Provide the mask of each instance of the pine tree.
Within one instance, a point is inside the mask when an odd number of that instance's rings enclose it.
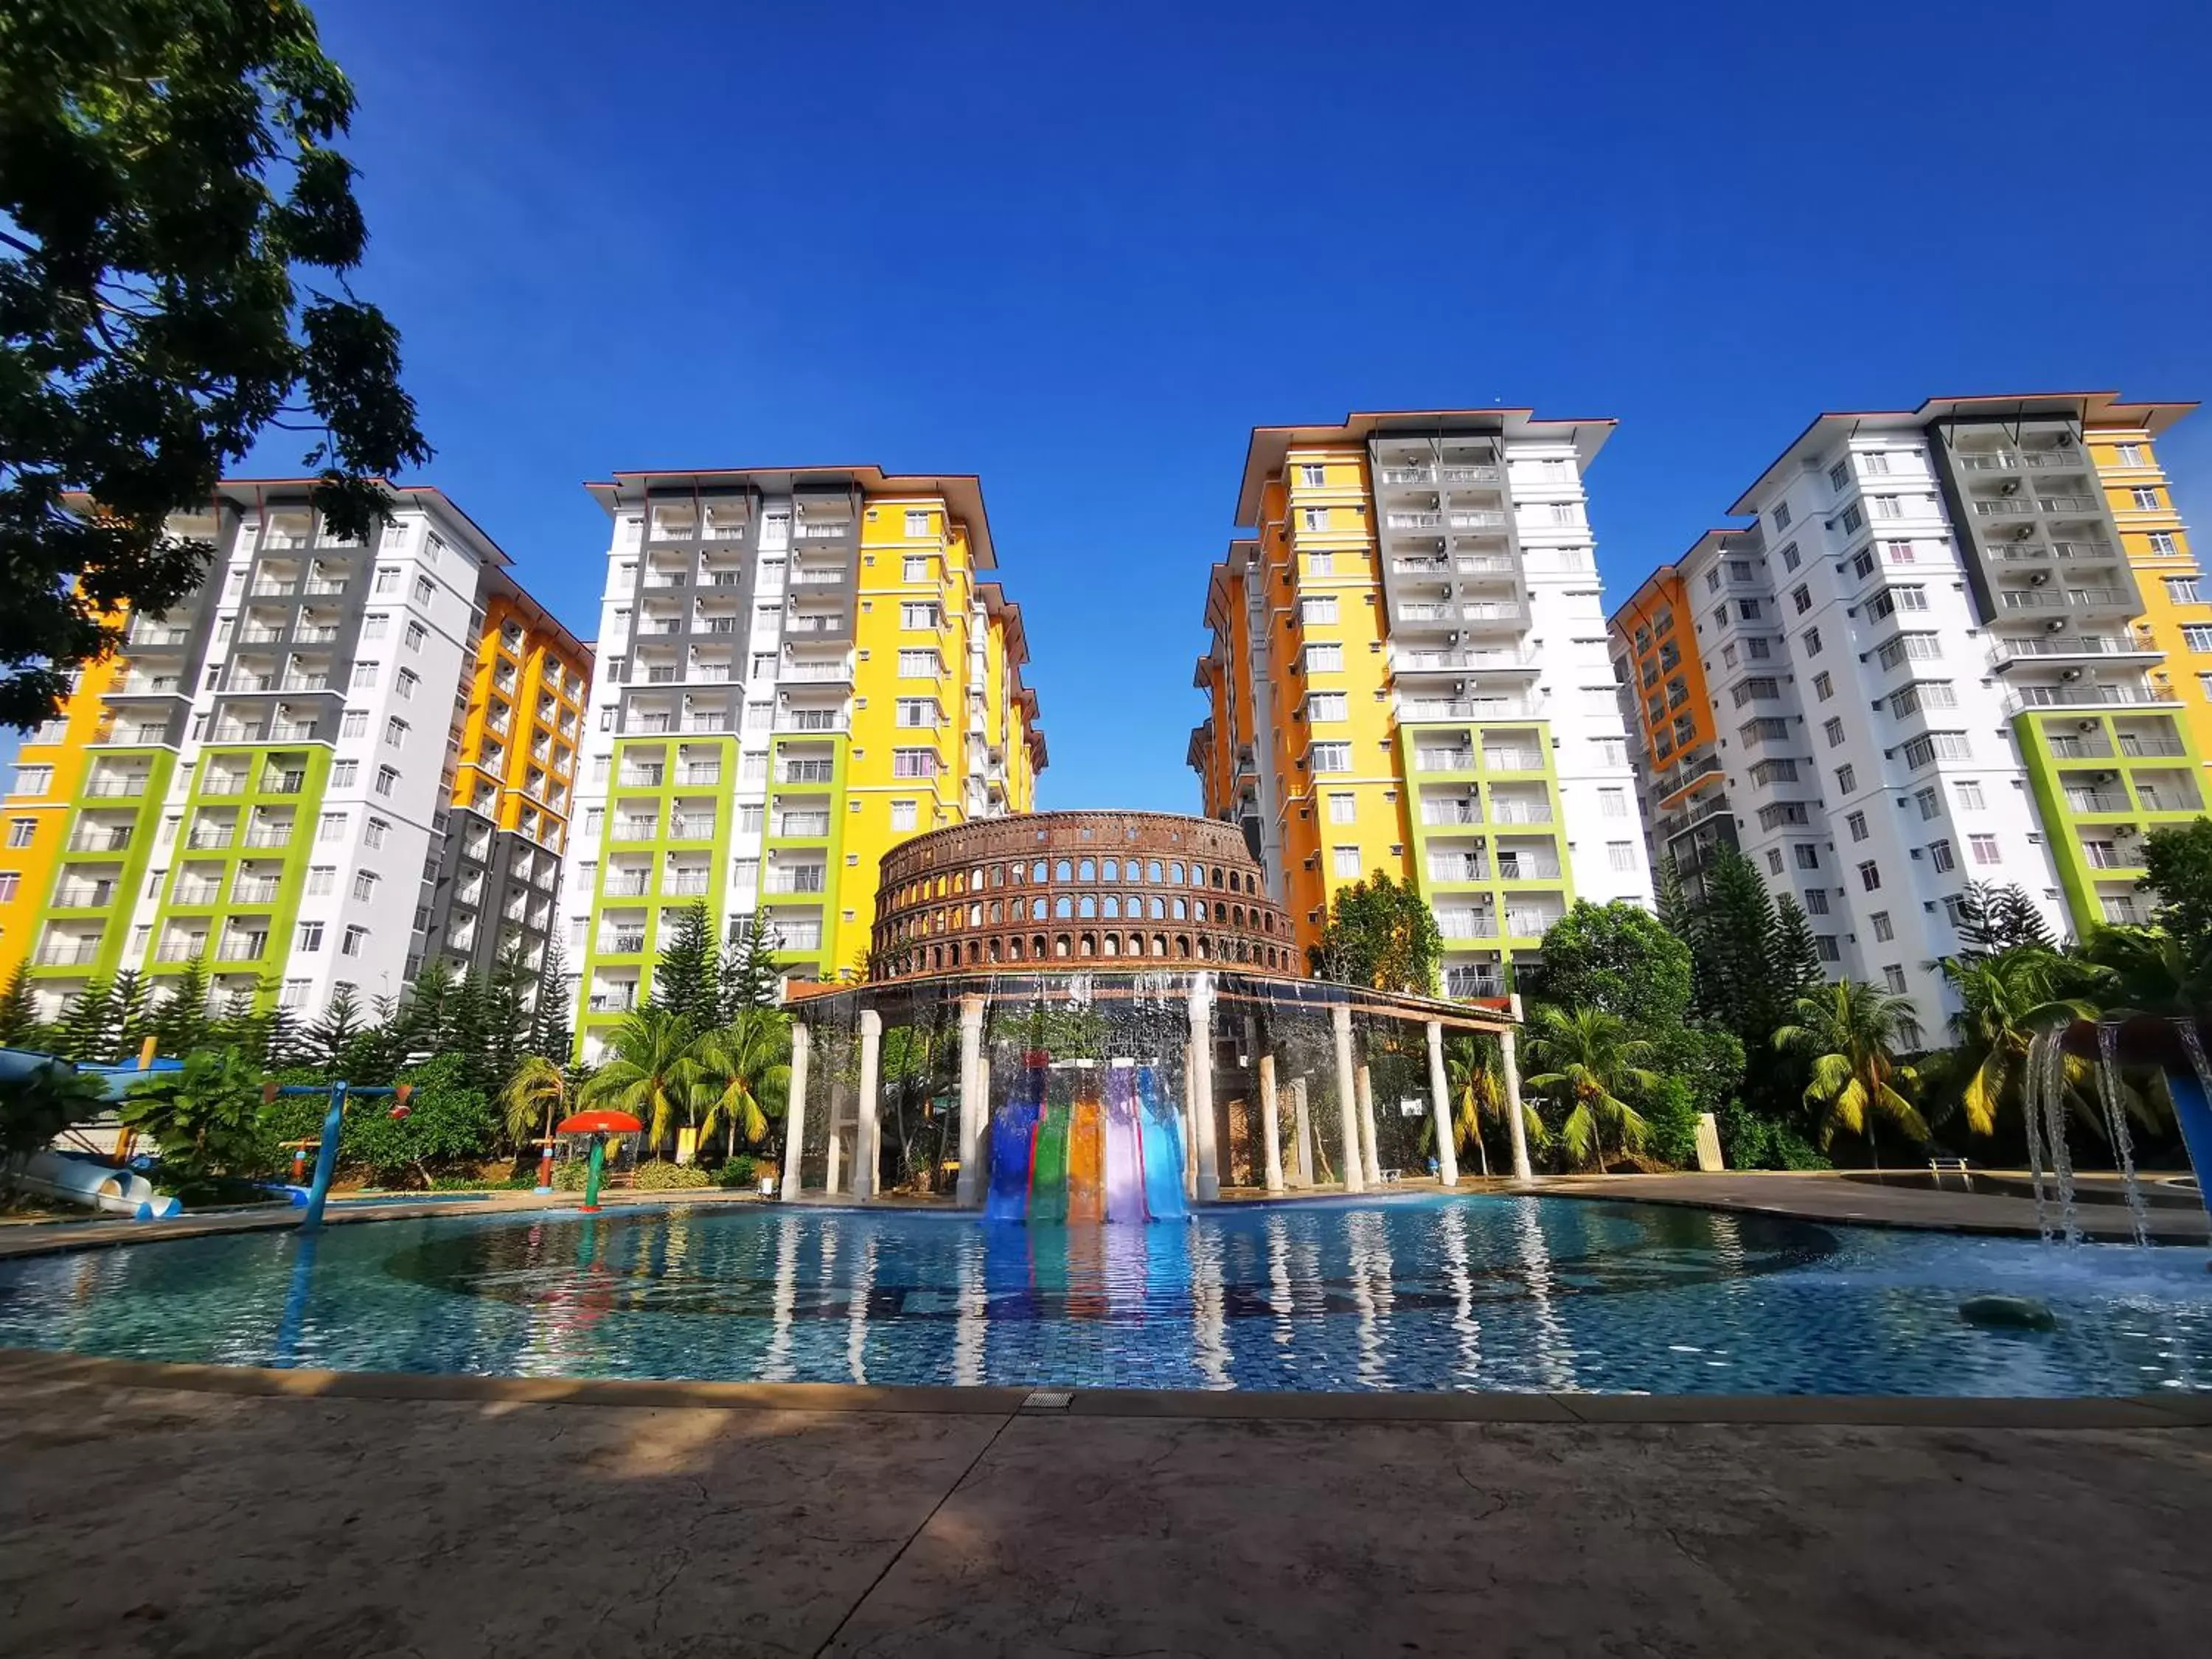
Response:
[[[686,1018],[696,1029],[705,1030],[719,1022],[722,1000],[720,967],[709,915],[702,901],[679,912],[672,923],[663,915],[666,935],[653,970],[650,1006]]]
[[[179,1058],[210,1046],[214,1037],[214,1025],[209,1013],[210,983],[204,959],[197,956],[188,961],[183,972],[170,981],[168,991],[154,1014],[152,1024],[161,1054]]]
[[[433,951],[422,963],[401,1006],[397,1019],[400,1032],[410,1050],[426,1054],[437,1053],[448,1046],[451,1034],[452,1003],[460,978],[447,958]]]
[[[340,983],[319,1020],[308,1028],[304,1038],[312,1064],[327,1073],[337,1074],[368,1026],[356,991],[351,985]]]
[[[1694,921],[1692,905],[1682,883],[1678,861],[1671,854],[1660,862],[1656,888],[1656,914],[1663,926],[1687,943]]]
[[[1697,1010],[1710,1024],[1738,1036],[1749,1053],[1762,1052],[1771,1032],[1776,1005],[1769,981],[1770,953],[1778,923],[1773,901],[1755,867],[1736,848],[1717,848],[1691,933]]]
[[[0,1046],[30,1047],[43,1036],[43,1026],[38,1017],[36,1002],[30,988],[27,961],[19,962],[7,979],[4,989],[0,989]]]
[[[526,989],[531,979],[522,944],[519,940],[501,955],[485,986],[483,1055],[490,1080],[488,1090],[502,1089],[528,1048],[530,1028]]]
[[[743,1008],[775,1008],[779,1004],[781,971],[775,960],[780,941],[772,926],[761,921],[757,913],[739,920],[723,963],[722,978],[724,990],[723,1020],[726,1024]]]
[[[1957,931],[1961,943],[1960,959],[1970,962],[2016,948],[2034,947],[2047,951],[2056,950],[2056,943],[2043,916],[2026,891],[2016,884],[1997,884],[1970,881],[1960,900]]]
[[[1798,997],[1813,994],[1826,979],[1814,936],[1808,915],[1794,895],[1784,895],[1775,902],[1776,929],[1771,939],[1768,966],[1771,1003],[1778,1018],[1790,1009]]]
[[[529,1045],[530,1052],[565,1065],[573,1051],[565,951],[559,933],[550,934],[542,957],[532,1016]]]
[[[80,1062],[106,1063],[117,1058],[118,1030],[112,981],[104,976],[95,976],[68,1005],[59,1023],[58,1049],[65,1057]]]
[[[147,1036],[153,1035],[155,1006],[151,985],[137,969],[124,969],[116,974],[112,992],[112,1012],[116,1030],[116,1050],[118,1058],[135,1059]]]
[[[457,977],[446,1002],[446,1029],[440,1051],[459,1055],[470,1086],[488,1091],[504,1079],[494,1078],[489,1056],[491,1027],[489,996],[485,981],[472,973]]]

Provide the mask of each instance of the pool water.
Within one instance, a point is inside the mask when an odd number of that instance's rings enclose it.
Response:
[[[520,1376],[1173,1388],[2087,1395],[2212,1389],[2212,1279],[2202,1249],[2050,1248],[2031,1241],[1854,1229],[1757,1215],[1509,1194],[1231,1206],[1176,1225],[1053,1228],[985,1224],[965,1215],[722,1206],[397,1220],[343,1226],[307,1241],[289,1231],[215,1237],[0,1263],[0,1344],[172,1361]],[[1988,1330],[1959,1318],[1962,1299],[1992,1292],[2036,1297],[2057,1315],[2051,1331]]]

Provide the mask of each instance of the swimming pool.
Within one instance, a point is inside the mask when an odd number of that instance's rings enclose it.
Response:
[[[397,1220],[336,1227],[312,1242],[288,1231],[222,1236],[0,1263],[0,1344],[162,1360],[489,1375],[1100,1387],[2081,1395],[2212,1389],[2212,1279],[2202,1249],[2049,1248],[2030,1241],[1877,1231],[1664,1206],[1510,1195],[1463,1195],[1209,1209],[1188,1224],[1073,1229],[985,1224],[967,1215],[722,1206]],[[1960,1300],[1992,1291],[2040,1297],[2058,1316],[2049,1332],[1986,1329],[1960,1321]]]

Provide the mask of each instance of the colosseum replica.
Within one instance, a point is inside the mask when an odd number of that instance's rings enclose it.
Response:
[[[1260,867],[1233,827],[1202,817],[1114,811],[1034,813],[971,822],[907,840],[882,860],[869,973],[859,983],[791,987],[785,1004],[796,1020],[781,1187],[787,1199],[814,1188],[864,1201],[882,1192],[941,1193],[1000,1219],[1170,1221],[1231,1188],[1360,1191],[1414,1171],[1457,1182],[1449,1117],[1448,1047],[1493,1039],[1501,1049],[1509,1093],[1517,1101],[1512,1018],[1503,1006],[1405,996],[1310,978],[1284,911],[1268,896]],[[1527,1174],[1513,1109],[1515,1174]]]

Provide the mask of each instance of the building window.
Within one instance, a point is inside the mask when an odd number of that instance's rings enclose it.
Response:
[[[1356,820],[1356,797],[1349,792],[1332,792],[1328,797],[1329,822],[1340,824],[1353,823]]]
[[[1883,550],[1885,558],[1893,562],[1900,563],[1916,562],[1916,550],[1913,544],[1909,541],[1893,540],[1884,544]]]
[[[1839,746],[1844,740],[1844,725],[1839,717],[1833,717],[1825,721],[1823,729],[1826,742],[1830,747]]]
[[[1956,861],[1953,846],[1948,839],[1941,839],[1929,844],[1929,849],[1931,866],[1937,874],[1948,873],[1955,869]]]
[[[362,870],[356,872],[351,888],[353,899],[362,902],[373,902],[379,877],[374,871]]]
[[[2127,442],[2116,445],[2116,464],[2125,466],[2140,466],[2147,464],[2143,447],[2136,443]]]
[[[1890,993],[1901,995],[1906,991],[1906,980],[1905,971],[1901,965],[1890,964],[1884,967],[1883,971],[1886,985]]]
[[[1829,470],[1828,477],[1832,489],[1839,492],[1847,487],[1851,477],[1848,459],[1837,461]]]
[[[2148,550],[2154,556],[2179,556],[2180,550],[2177,538],[2171,532],[2154,532],[2148,535]]]
[[[289,979],[283,981],[279,999],[280,1006],[287,1008],[296,1009],[305,1007],[313,981],[304,979]]]
[[[1808,915],[1826,915],[1830,909],[1828,896],[1824,888],[1810,888],[1803,892],[1803,908]]]
[[[1859,505],[1855,502],[1845,508],[1840,520],[1843,528],[1846,534],[1854,534],[1863,526],[1865,521],[1864,515]]]
[[[1855,768],[1849,763],[1835,768],[1835,777],[1839,794],[1847,796],[1855,792],[1856,781]]]
[[[1791,522],[1791,515],[1789,505],[1785,502],[1778,503],[1771,510],[1771,520],[1777,532],[1787,529]]]
[[[901,626],[907,630],[936,630],[940,625],[939,607],[933,602],[908,602],[901,605]]]
[[[902,560],[902,580],[910,583],[926,582],[931,579],[930,561],[927,556],[907,556]]]
[[[381,567],[377,569],[373,585],[372,592],[378,594],[393,593],[398,591],[399,572],[396,568]]]
[[[412,701],[420,682],[420,677],[412,671],[403,668],[398,672],[397,689],[400,698],[404,701]]]
[[[927,509],[907,509],[904,514],[904,534],[909,538],[921,538],[930,535],[932,529],[931,514]]]
[[[1613,841],[1607,843],[1610,868],[1616,872],[1634,872],[1638,866],[1633,842],[1624,841]]]
[[[1801,556],[1797,544],[1793,542],[1782,548],[1780,556],[1785,572],[1796,572],[1801,562]]]
[[[940,769],[939,756],[934,750],[902,748],[893,750],[893,776],[905,778],[927,778],[937,776]]]
[[[399,717],[392,716],[388,719],[384,732],[384,742],[387,746],[403,747],[410,728],[407,722]]]
[[[1824,647],[1820,630],[1817,627],[1808,627],[1804,631],[1802,638],[1805,649],[1808,656],[1818,656]]]
[[[1845,822],[1851,839],[1855,843],[1867,839],[1869,833],[1868,823],[1863,811],[1855,811],[1847,815]]]
[[[355,665],[351,678],[351,685],[355,690],[372,686],[377,678],[380,665],[373,660],[358,661]]]
[[[1348,718],[1348,701],[1346,694],[1339,692],[1310,694],[1306,700],[1306,709],[1309,720],[1316,722],[1341,722]]]
[[[1969,836],[1970,851],[1974,862],[1983,865],[1994,865],[2002,861],[1997,836],[1991,834],[1975,834]]]
[[[319,952],[322,947],[325,933],[325,924],[320,921],[306,921],[298,925],[295,946],[299,951],[306,953]]]
[[[901,678],[937,678],[941,672],[939,654],[933,648],[901,649],[898,654],[898,672]]]
[[[2185,647],[2193,653],[2212,653],[2212,625],[2185,625],[2181,631]]]
[[[1313,642],[1305,647],[1303,654],[1304,665],[1307,674],[1337,672],[1343,669],[1342,644],[1332,642]]]
[[[419,653],[422,649],[428,632],[422,623],[410,620],[407,625],[404,635],[404,642],[408,651]]]
[[[1626,791],[1615,787],[1605,787],[1598,790],[1602,816],[1612,817],[1627,817]]]
[[[1766,856],[1771,873],[1780,874],[1784,868],[1784,860],[1781,850],[1771,848],[1766,850]]]
[[[1833,696],[1832,680],[1829,673],[1824,671],[1814,675],[1812,682],[1819,702],[1829,701]]]
[[[1762,613],[1761,601],[1754,599],[1746,599],[1736,601],[1738,618],[1744,621],[1753,621],[1760,619]]]
[[[2164,586],[2168,601],[2178,604],[2194,604],[2201,602],[2198,577],[2165,577]]]
[[[1812,605],[1808,585],[1800,584],[1791,589],[1791,600],[1796,613],[1802,614],[1809,610]]]
[[[360,925],[351,925],[345,927],[341,944],[341,954],[349,957],[358,957],[368,934],[368,927]]]
[[[399,775],[396,769],[386,765],[378,767],[373,788],[379,796],[390,797],[392,793]]]
[[[1333,848],[1332,860],[1334,873],[1339,878],[1357,878],[1361,872],[1361,858],[1359,848],[1353,846],[1340,846]]]
[[[896,721],[898,727],[911,729],[929,729],[936,727],[940,722],[940,708],[934,698],[900,698],[896,700]]]
[[[334,891],[336,866],[312,866],[309,872],[305,891],[310,896],[325,896]]]
[[[1334,595],[1304,597],[1300,603],[1301,619],[1306,624],[1334,624],[1338,620],[1338,600]]]
[[[1347,741],[1312,744],[1309,750],[1310,769],[1316,773],[1348,773],[1352,769],[1352,746]]]
[[[1893,928],[1889,913],[1885,911],[1874,913],[1870,919],[1873,935],[1875,942],[1888,942],[1893,939]]]
[[[1857,866],[1857,873],[1863,890],[1869,891],[1879,890],[1881,884],[1878,864],[1875,860],[1862,861]]]
[[[1799,843],[1795,848],[1796,861],[1799,868],[1806,870],[1817,870],[1820,866],[1818,847],[1811,843]]]
[[[17,896],[20,890],[20,872],[0,872],[0,902],[12,901]]]
[[[1892,495],[1875,495],[1871,498],[1872,514],[1877,520],[1894,520],[1903,516],[1900,497]]]
[[[1960,805],[1970,810],[1982,810],[1985,805],[1985,800],[1982,787],[1975,781],[1960,783],[1958,789]]]
[[[1837,939],[1832,935],[1815,935],[1814,941],[1816,954],[1820,960],[1825,963],[1834,963],[1841,958]]]
[[[1863,580],[1870,575],[1876,568],[1876,559],[1872,549],[1862,549],[1851,560],[1850,568],[1854,579]]]
[[[325,843],[343,840],[346,832],[346,815],[343,812],[323,813],[319,826],[318,839]]]
[[[1329,524],[1329,509],[1325,507],[1306,507],[1301,510],[1301,523],[1304,529],[1310,531],[1327,530]]]
[[[2162,505],[2156,488],[2137,487],[2130,490],[2131,506],[2136,510],[2152,511],[2160,509]]]
[[[890,828],[895,831],[910,831],[917,828],[918,804],[915,800],[893,800],[890,808]]]

